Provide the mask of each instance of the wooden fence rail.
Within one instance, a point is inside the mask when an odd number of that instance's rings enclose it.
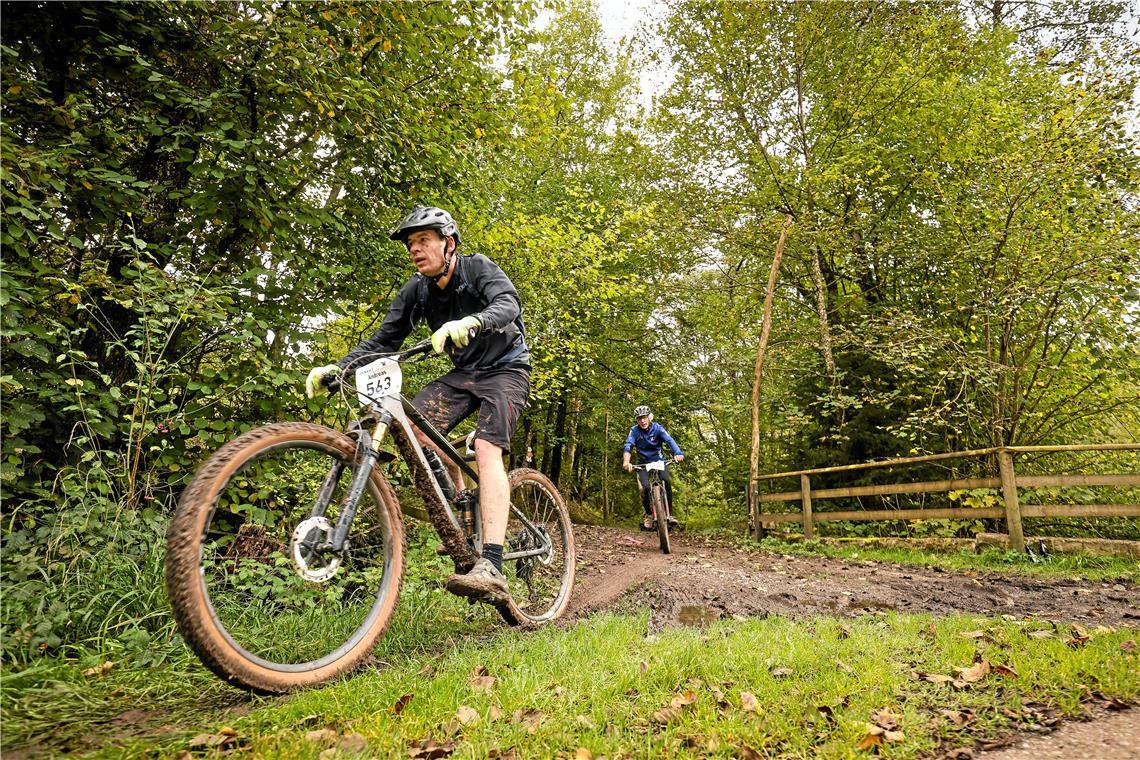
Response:
[[[1095,487],[1099,486],[1140,487],[1140,472],[1103,474],[1017,475],[1013,458],[1018,454],[1096,451],[1140,451],[1140,443],[1088,445],[1001,447],[939,454],[762,475],[757,481],[799,477],[800,490],[764,494],[752,493],[756,511],[752,527],[756,538],[762,537],[764,522],[802,522],[805,538],[813,538],[815,522],[847,520],[856,521],[994,518],[1005,519],[1011,550],[1024,551],[1023,517],[1140,517],[1140,504],[1068,505],[1020,505],[1018,489],[1041,487]],[[999,477],[956,479],[812,490],[812,475],[863,470],[954,459],[982,458],[996,456]],[[1001,489],[1003,507],[973,508],[968,507],[864,510],[813,512],[813,500],[904,494],[943,492],[981,488]],[[801,511],[788,513],[763,513],[763,503],[800,501]]]

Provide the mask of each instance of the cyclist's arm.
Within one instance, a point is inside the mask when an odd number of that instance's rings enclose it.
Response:
[[[466,264],[471,267],[474,285],[486,306],[478,313],[474,315],[479,319],[483,330],[495,331],[505,328],[516,320],[521,313],[521,305],[517,290],[505,273],[491,260],[480,254],[474,254]]]
[[[368,353],[389,352],[397,351],[414,327],[413,313],[417,298],[418,278],[413,277],[401,289],[391,303],[387,314],[378,330],[369,338],[363,341],[337,363],[341,367],[351,367],[356,359]]]
[[[679,446],[663,427],[661,430],[663,442],[668,444],[675,456],[684,456],[682,451]]]
[[[628,471],[631,469],[631,449],[634,443],[635,428],[631,428],[629,435],[623,445],[623,460],[622,467]]]

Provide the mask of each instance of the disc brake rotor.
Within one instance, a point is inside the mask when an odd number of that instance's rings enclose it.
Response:
[[[327,542],[334,528],[324,516],[308,518],[297,525],[293,532],[290,544],[292,561],[299,574],[304,580],[317,583],[325,582],[335,575],[341,563],[341,557],[332,555],[322,557],[315,547]]]

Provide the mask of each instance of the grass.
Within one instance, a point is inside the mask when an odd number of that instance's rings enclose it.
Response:
[[[252,698],[212,677],[176,640],[155,642],[143,653],[109,644],[74,647],[19,671],[4,672],[1,692],[4,752],[30,748],[46,755],[68,753],[98,757],[173,757],[190,748],[195,756],[219,755],[236,745],[251,756],[314,758],[342,742],[371,756],[404,756],[427,741],[454,742],[452,758],[487,757],[513,750],[516,757],[574,756],[579,747],[606,757],[683,756],[737,757],[746,746],[769,757],[862,757],[869,741],[883,757],[918,757],[1077,713],[1090,702],[1140,700],[1140,670],[1134,648],[1136,629],[1083,631],[1032,620],[878,614],[851,620],[820,618],[805,622],[777,618],[720,621],[708,628],[678,628],[647,636],[647,614],[595,616],[565,628],[551,627],[529,633],[504,628],[493,611],[451,597],[439,588],[449,563],[435,556],[429,531],[414,531],[406,586],[394,623],[376,651],[377,666],[335,684],[283,698]],[[974,682],[957,675],[977,661],[994,667]],[[960,678],[959,686],[920,679],[917,674]],[[144,711],[129,723],[113,720],[128,711]],[[115,663],[108,671],[84,672],[107,661]],[[746,710],[749,694],[758,709]]]
[[[931,567],[936,566],[959,572],[991,571],[1045,577],[1074,577],[1094,581],[1140,581],[1140,561],[1134,558],[1094,555],[1083,553],[1052,554],[1035,562],[1029,555],[1017,552],[989,550],[978,553],[972,551],[940,552],[925,549],[877,546],[854,539],[845,545],[812,541],[787,542],[776,538],[767,538],[759,542],[749,541],[750,546],[777,553],[822,556],[845,559],[870,560]]]
[[[490,617],[477,612],[456,628],[472,626],[491,632],[426,640],[430,653],[397,641],[397,651],[381,650],[385,665],[323,688],[277,699],[251,699],[205,676],[185,657],[145,674],[113,669],[103,677],[81,677],[77,667],[54,688],[38,690],[40,739],[53,751],[88,749],[97,757],[175,756],[198,734],[222,736],[223,725],[232,729],[232,741],[256,757],[316,757],[352,733],[360,736],[372,756],[405,756],[416,743],[456,741],[454,757],[486,757],[513,748],[517,757],[572,756],[579,747],[608,756],[737,756],[745,745],[770,756],[856,757],[876,718],[901,733],[878,750],[883,756],[906,758],[932,753],[939,745],[962,746],[1059,715],[1075,715],[1093,694],[1129,701],[1140,698],[1140,675],[1135,654],[1121,648],[1135,631],[1094,630],[1083,645],[1072,644],[1073,634],[1040,623],[962,616],[939,618],[890,614],[843,622],[823,617],[803,624],[779,618],[722,622],[705,629],[673,629],[647,637],[647,616],[597,616],[569,628],[525,633],[496,627]],[[96,721],[104,698],[103,721],[126,709],[170,709],[161,720],[177,724],[150,736],[112,737],[118,730]],[[989,676],[957,687],[915,679],[915,672],[953,676],[980,658],[1017,674]],[[940,711],[953,710],[970,720],[962,728]],[[485,673],[496,680],[483,690],[475,678]],[[745,710],[746,693],[755,696],[758,711]],[[86,725],[78,731],[59,718],[65,715]],[[240,705],[250,709],[242,717],[224,711]],[[405,709],[395,715],[395,704],[410,693]],[[78,741],[83,732],[99,738],[92,744]],[[1029,637],[1032,631],[1050,631],[1049,638]],[[5,744],[14,741],[12,726],[6,726]]]

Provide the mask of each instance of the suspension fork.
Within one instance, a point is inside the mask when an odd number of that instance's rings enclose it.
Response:
[[[380,413],[377,423],[371,434],[362,427],[358,430],[352,482],[342,510],[334,527],[329,541],[320,547],[321,551],[340,553],[345,550],[348,532],[373,468],[381,457],[380,446],[388,430],[392,420],[392,414],[385,410]],[[319,509],[323,514],[344,464],[338,461],[330,473],[322,487],[318,502],[314,507],[314,513]]]

